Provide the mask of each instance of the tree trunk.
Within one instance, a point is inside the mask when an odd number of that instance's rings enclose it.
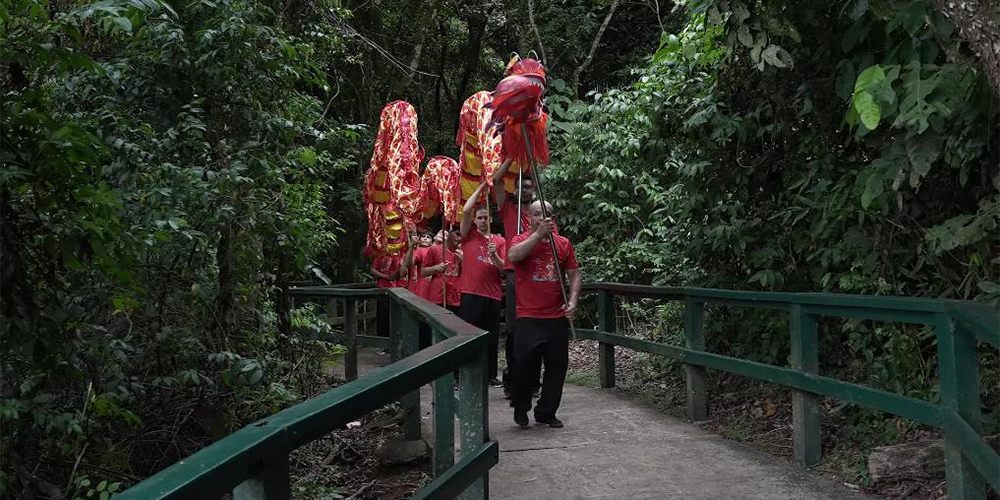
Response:
[[[592,61],[597,48],[604,33],[620,1],[621,0],[614,0],[607,15],[599,29],[594,39],[589,52],[583,63],[574,71],[572,83],[572,88],[575,94],[578,98],[578,93],[579,79],[581,74]]]
[[[290,337],[292,333],[291,320],[291,298],[289,290],[289,281],[288,277],[290,265],[290,256],[288,251],[276,245],[278,263],[277,264],[276,283],[277,291],[275,303],[277,319],[278,319],[278,330],[280,334]]]
[[[419,67],[423,49],[427,36],[427,32],[431,30],[434,23],[437,18],[437,8],[436,5],[430,16],[429,22],[421,32],[420,39],[415,48],[410,62],[408,67],[410,68],[409,75],[409,80],[413,80]]]
[[[474,74],[479,64],[482,45],[482,41],[485,31],[486,23],[485,18],[479,15],[472,15],[468,20],[469,30],[463,74],[456,95],[456,106],[454,110],[454,130],[457,131],[461,106],[467,97],[467,91],[469,82]]]
[[[944,441],[939,439],[908,442],[896,445],[876,447],[869,455],[867,467],[871,479],[877,483],[881,483],[902,480],[931,479],[943,479],[945,475],[944,448]],[[1000,434],[985,437],[986,442],[995,450],[1000,444]]]
[[[216,321],[215,328],[220,333],[227,333],[230,329],[230,317],[233,310],[235,285],[232,270],[232,251],[233,227],[227,222],[220,231],[220,236],[216,254],[216,262],[218,270],[218,291],[215,302]]]
[[[435,84],[435,104],[437,116],[437,126],[439,130],[443,128],[443,111],[441,103],[441,88],[445,81],[445,65],[447,57],[447,31],[443,18],[439,22],[439,28],[441,48],[439,59],[438,74],[440,75]]]
[[[876,447],[870,454],[868,458],[868,470],[871,478],[875,483],[904,479],[932,479],[944,476],[944,447],[943,440],[922,441],[910,442],[897,445]]]
[[[16,305],[22,299],[30,298],[30,294],[22,295],[24,291],[21,285],[23,274],[20,250],[15,232],[15,222],[17,215],[9,204],[10,196],[9,191],[5,185],[0,191],[0,283],[5,284],[0,289],[0,313],[9,320],[18,315]],[[10,324],[15,327],[16,322]]]
[[[547,63],[547,59],[543,43],[534,18],[534,4],[532,0],[528,0],[527,5],[529,23],[535,36],[542,61],[541,61],[548,71],[550,68]]]
[[[978,56],[995,95],[1000,96],[1000,7],[995,4],[988,6],[988,0],[935,0],[936,7],[955,24],[961,36]]]

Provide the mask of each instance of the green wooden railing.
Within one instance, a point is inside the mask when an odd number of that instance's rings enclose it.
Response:
[[[429,383],[434,385],[434,411],[433,468],[435,479],[414,495],[416,499],[453,498],[488,499],[488,470],[498,462],[498,444],[488,436],[486,361],[489,334],[462,321],[446,310],[417,297],[403,289],[373,289],[362,286],[344,287],[305,287],[293,289],[291,294],[298,299],[342,299],[345,303],[345,330],[350,354],[356,356],[357,335],[354,315],[356,301],[385,297],[390,301],[392,332],[389,343],[394,362],[344,385],[247,426],[123,492],[118,498],[123,500],[214,499],[231,492],[234,500],[265,499],[286,499],[290,497],[289,452],[340,428],[350,421],[397,400],[401,401],[405,414],[404,432],[407,439],[420,439],[419,387]],[[417,352],[418,326],[422,322],[432,327],[435,344]],[[459,424],[460,455],[456,464],[455,429],[456,416]],[[454,390],[456,369],[460,373],[457,396]]]
[[[599,341],[599,378],[601,387],[615,387],[614,347],[619,346],[676,359],[684,363],[688,416],[696,421],[707,417],[706,368],[722,370],[787,386],[793,388],[793,441],[795,458],[805,466],[815,465],[821,459],[820,396],[826,396],[886,412],[942,429],[945,435],[946,478],[949,498],[956,500],[985,500],[987,484],[1000,493],[1000,456],[982,439],[980,421],[981,404],[977,379],[977,340],[1000,347],[1000,311],[981,304],[961,301],[816,293],[773,293],[690,288],[676,288],[621,284],[593,284],[584,286],[585,293],[597,294],[599,330],[577,329],[579,337]],[[940,379],[940,403],[932,403],[823,376],[818,373],[819,363],[817,320],[821,317],[851,318],[928,325],[936,330]],[[788,311],[792,366],[781,367],[705,352],[704,307],[706,303]],[[616,334],[615,296],[683,301],[685,308],[685,343],[683,347],[663,344]]]
[[[616,284],[586,284],[584,292],[597,295],[599,329],[577,329],[580,338],[599,341],[600,386],[615,386],[614,348],[620,346],[676,359],[684,363],[688,416],[696,421],[707,417],[706,368],[718,369],[792,387],[794,456],[802,465],[813,466],[821,459],[820,395],[887,412],[944,430],[946,469],[949,499],[984,500],[988,485],[1000,492],[1000,456],[981,438],[978,378],[977,341],[1000,347],[1000,312],[984,305],[961,301],[810,293],[771,293]],[[122,500],[217,498],[231,491],[235,500],[289,498],[288,453],[379,407],[398,400],[404,411],[405,439],[421,439],[419,386],[434,383],[433,481],[414,498],[488,498],[488,470],[498,462],[498,444],[489,440],[486,385],[487,334],[458,319],[449,312],[402,289],[373,289],[369,283],[330,287],[302,287],[291,290],[296,300],[343,300],[344,330],[338,339],[347,345],[346,375],[357,379],[357,345],[388,346],[395,362],[352,382],[250,425],[120,494]],[[940,380],[940,403],[928,402],[819,375],[818,324],[819,317],[851,318],[928,325],[936,330]],[[788,311],[792,366],[781,367],[705,352],[704,308],[707,303]],[[681,301],[685,304],[685,346],[673,346],[616,334],[615,296]],[[385,297],[390,301],[392,333],[389,340],[357,334],[357,302]],[[417,329],[421,322],[432,328],[434,346],[417,352]],[[460,455],[456,464],[455,418],[459,420]],[[454,393],[454,370],[461,371],[458,396]]]

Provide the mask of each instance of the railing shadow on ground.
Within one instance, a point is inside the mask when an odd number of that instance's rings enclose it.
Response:
[[[419,387],[433,382],[434,396],[433,481],[415,494],[416,499],[447,498],[488,499],[488,470],[498,462],[498,442],[489,440],[486,373],[487,333],[470,325],[444,309],[401,289],[376,289],[365,283],[342,286],[301,287],[290,290],[296,299],[341,299],[345,301],[344,340],[348,347],[348,359],[353,358],[353,373],[348,373],[348,383],[247,426],[121,493],[117,498],[131,500],[220,498],[231,491],[234,500],[290,498],[289,453],[365,414],[398,400],[404,411],[404,436],[409,440],[421,439]],[[357,326],[356,301],[382,297],[389,298],[392,330],[388,343],[394,362],[357,379]],[[434,345],[417,352],[418,327],[423,322],[433,331]],[[456,463],[455,431],[457,416],[461,450]],[[457,395],[454,371],[459,371]]]
[[[579,338],[596,340],[599,344],[599,378],[601,387],[615,387],[614,348],[620,346],[678,360],[684,364],[688,418],[695,420],[707,419],[706,368],[712,368],[787,386],[793,389],[793,443],[795,459],[803,466],[815,466],[822,457],[819,396],[826,396],[911,419],[944,430],[948,498],[955,500],[985,500],[988,486],[1000,493],[1000,457],[982,438],[980,422],[980,396],[977,378],[977,340],[1000,348],[1000,312],[985,305],[967,301],[850,295],[846,294],[760,292],[600,283],[584,285],[584,293],[597,296],[599,329],[577,329]],[[852,318],[927,325],[935,328],[938,350],[941,402],[936,404],[819,375],[819,358],[817,320],[821,317]],[[706,303],[788,311],[792,367],[781,367],[705,352],[704,307]],[[685,307],[685,346],[675,346],[615,334],[615,296],[683,302]]]

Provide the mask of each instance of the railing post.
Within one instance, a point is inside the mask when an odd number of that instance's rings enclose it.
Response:
[[[351,297],[345,297],[344,302],[344,326],[346,351],[345,356],[345,376],[348,381],[356,380],[358,376],[358,362],[357,313],[356,300]]]
[[[793,389],[792,393],[793,417],[793,445],[795,458],[803,467],[811,467],[818,464],[822,455],[822,445],[821,422],[819,406],[819,396],[813,393]],[[814,316],[806,313],[801,304],[793,304],[789,312],[789,324],[792,368],[806,374],[817,374],[819,366],[817,321]]]
[[[605,388],[612,388],[616,386],[615,373],[614,344],[599,342],[599,375],[600,387]],[[610,333],[615,333],[616,321],[614,303],[614,295],[604,290],[600,290],[598,296],[598,318],[600,330]]]
[[[389,305],[391,326],[390,337],[391,355],[394,362],[416,352],[418,346],[417,342],[419,323],[410,312],[404,309],[390,294],[387,301]],[[419,388],[401,398],[400,403],[404,413],[404,436],[406,440],[421,440],[420,403],[420,397]]]
[[[704,367],[688,364],[684,364],[686,384],[687,408],[687,417],[694,421],[706,420],[708,416],[707,405],[707,388],[706,373]],[[685,345],[688,349],[699,350],[705,349],[703,304],[690,297],[685,297]]]
[[[365,335],[375,335],[377,332],[377,316],[367,318],[364,323],[365,325]],[[371,311],[374,306],[377,314],[377,307],[375,307],[377,299],[363,300],[365,316],[372,316],[369,314]]]
[[[326,305],[327,319],[327,324],[334,325],[334,319],[337,317],[336,312],[338,301],[336,298],[329,298]]]
[[[453,373],[449,372],[433,382],[434,395],[433,404],[434,409],[433,422],[434,441],[432,449],[433,456],[432,471],[434,478],[438,477],[454,465],[455,461],[454,435],[455,417],[455,382]],[[433,343],[442,342],[447,337],[437,329],[433,329]]]
[[[485,346],[476,356],[461,366],[460,371],[458,406],[458,413],[460,425],[460,437],[461,459],[474,455],[483,444],[489,440],[488,427],[487,382],[485,374],[487,367],[486,350]],[[488,472],[470,485],[460,497],[463,500],[484,500],[489,498],[488,489]]]
[[[263,461],[251,470],[251,476],[233,489],[232,494],[233,500],[290,500],[290,483],[287,453],[281,450],[267,456]]]
[[[980,401],[977,377],[977,354],[975,336],[966,331],[958,331],[953,318],[947,314],[937,314],[935,320],[935,327],[937,339],[941,402],[944,406],[955,411],[977,434],[981,434],[980,415]],[[962,452],[959,440],[945,434],[945,465],[948,498],[952,500],[982,500],[986,498],[986,483]]]

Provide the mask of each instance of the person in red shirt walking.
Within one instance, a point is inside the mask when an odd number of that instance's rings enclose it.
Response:
[[[519,234],[530,231],[530,206],[533,200],[534,190],[533,181],[528,175],[521,179],[518,192],[510,196],[505,192],[502,179],[512,161],[508,159],[494,172],[493,181],[493,197],[504,228],[504,234],[509,250],[512,239]],[[507,261],[504,268],[505,280],[505,309],[504,313],[505,331],[505,356],[507,367],[504,377],[505,394],[509,395],[511,390],[513,369],[515,364],[514,347],[516,320],[515,306],[516,296],[514,270]],[[535,385],[536,391],[540,384],[536,381]]]
[[[428,300],[430,278],[422,277],[422,271],[426,254],[434,241],[433,232],[425,228],[419,235],[415,232],[411,233],[409,248],[402,261],[402,267],[406,269],[409,278],[408,289],[417,296]],[[426,323],[421,322],[418,335],[418,348],[422,349],[431,345],[431,330]]]
[[[516,301],[516,336],[514,342],[514,355],[517,361],[513,374],[512,401],[515,422],[522,427],[528,425],[527,411],[531,409],[531,384],[538,379],[543,362],[545,367],[541,394],[534,409],[535,422],[559,429],[564,425],[556,418],[568,366],[569,320],[575,316],[582,283],[582,279],[574,248],[567,238],[553,234],[552,207],[547,202],[546,209],[551,218],[543,218],[540,201],[531,204],[530,219],[532,231],[516,236],[509,244],[507,258],[513,265],[517,290]],[[560,268],[565,271],[569,284],[568,303],[563,303],[560,281],[562,277],[556,271]],[[555,264],[550,239],[555,242],[559,260],[559,268]]]
[[[401,267],[401,257],[397,254],[384,254],[376,256],[370,270],[371,274],[376,277],[376,283],[378,288],[389,288],[398,286],[397,281],[400,275]],[[379,297],[376,301],[376,335],[384,337],[388,337],[390,333],[390,328],[389,307],[387,298]]]
[[[371,274],[376,277],[376,283],[378,288],[386,288],[393,287],[400,274],[400,269],[401,257],[397,254],[383,254],[375,257],[370,270]]]
[[[427,285],[429,281],[421,276],[421,270],[423,263],[423,259],[428,249],[433,243],[433,233],[429,230],[425,229],[419,233],[412,233],[410,239],[410,246],[407,253],[403,258],[402,263],[402,267],[406,269],[409,278],[408,289],[413,293],[418,296],[426,299],[427,291]]]
[[[460,306],[460,296],[458,288],[458,284],[461,268],[461,254],[457,253],[460,242],[458,230],[447,231],[443,237],[443,243],[429,247],[421,260],[422,264],[421,277],[430,278],[427,288],[426,300],[439,305],[444,304],[448,310],[457,314]],[[443,293],[447,293],[447,297],[443,297]]]
[[[462,256],[462,270],[459,283],[461,305],[458,314],[461,319],[489,332],[488,372],[490,385],[497,386],[502,385],[498,379],[498,353],[500,300],[502,296],[502,285],[505,249],[505,238],[490,233],[490,213],[486,206],[475,206],[487,183],[483,182],[465,204],[460,228]],[[473,220],[476,226],[473,231]]]
[[[496,207],[503,223],[504,231],[504,237],[509,241],[515,236],[521,233],[530,231],[530,206],[533,201],[534,189],[533,179],[529,176],[524,176],[521,180],[519,188],[521,193],[516,192],[512,195],[508,195],[504,189],[503,176],[507,171],[511,162],[508,158],[493,174],[493,196]],[[518,203],[520,203],[520,228],[518,224]]]

